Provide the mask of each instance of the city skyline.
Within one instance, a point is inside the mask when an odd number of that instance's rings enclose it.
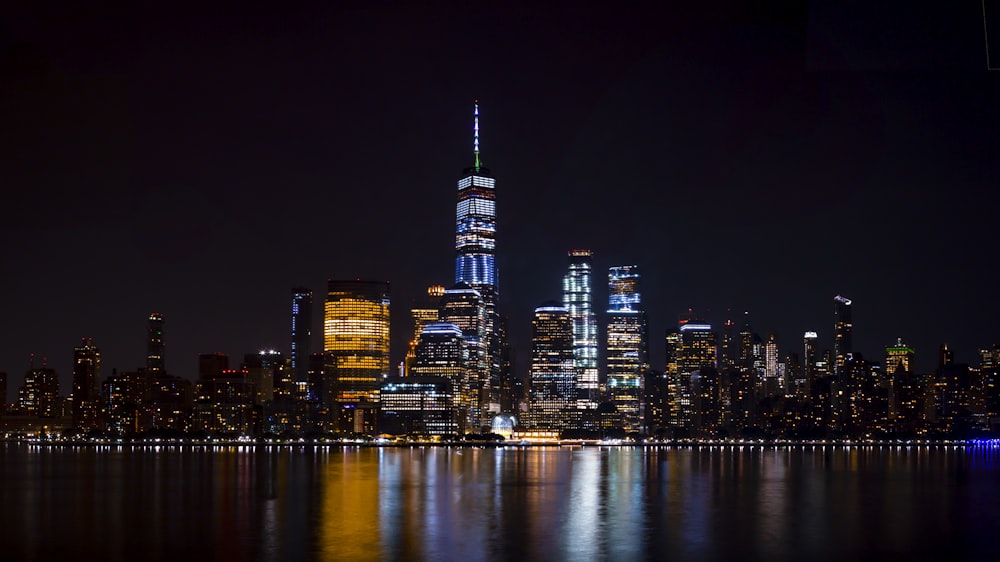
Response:
[[[463,18],[456,14],[409,29],[418,65],[396,77],[386,71],[409,59],[391,47],[362,42],[363,62],[339,61],[365,85],[384,85],[365,101],[357,90],[331,97],[356,113],[330,109],[323,97],[339,84],[314,57],[284,68],[264,52],[336,52],[303,13],[290,15],[292,29],[312,30],[297,40],[279,32],[250,43],[245,31],[264,28],[268,13],[250,10],[227,27],[224,13],[208,13],[205,21],[247,52],[237,55],[197,32],[186,39],[168,28],[201,29],[178,15],[158,23],[135,14],[80,12],[78,24],[21,15],[4,47],[4,82],[3,147],[16,163],[6,171],[5,208],[19,210],[2,227],[14,243],[3,248],[5,309],[0,366],[16,388],[33,352],[59,374],[61,392],[68,390],[74,347],[86,337],[102,350],[103,376],[146,365],[146,322],[152,310],[164,314],[167,372],[194,379],[199,353],[222,351],[234,359],[266,347],[289,353],[288,288],[302,286],[322,295],[326,279],[386,279],[393,289],[391,365],[402,361],[411,323],[407,312],[429,285],[448,282],[454,181],[469,162],[469,102],[482,100],[482,161],[497,177],[497,263],[521,377],[527,377],[531,314],[540,303],[558,298],[568,249],[593,250],[594,303],[608,302],[601,278],[608,267],[628,263],[641,266],[653,369],[663,369],[665,333],[689,307],[717,326],[748,311],[758,334],[777,333],[781,353],[800,348],[803,331],[818,332],[818,350],[833,349],[832,296],[853,298],[853,349],[876,361],[900,338],[915,349],[918,372],[934,367],[938,345],[949,342],[958,362],[975,364],[978,349],[996,343],[998,308],[989,280],[990,220],[997,201],[996,97],[1000,73],[985,71],[982,45],[958,35],[984,22],[958,11],[938,20],[942,37],[921,48],[914,39],[932,18],[918,9],[908,27],[890,27],[886,48],[871,45],[874,31],[858,24],[835,31],[849,17],[821,4],[797,14],[665,12],[608,15],[588,6],[552,37],[504,13],[487,24],[499,41],[468,54],[443,48],[431,40]],[[475,55],[499,75],[462,81],[426,62],[449,59],[459,69]],[[255,88],[276,78],[318,88],[295,110],[285,88]],[[363,29],[384,23],[377,13],[321,11],[332,22],[357,21]],[[548,77],[551,88],[541,93],[500,76]],[[676,16],[661,29],[639,23],[641,15]],[[609,53],[591,46],[585,32],[608,35]],[[542,43],[535,49],[507,38],[516,31]],[[390,20],[374,37],[403,29],[404,21]],[[172,56],[152,48],[157,38],[177,48]],[[682,29],[714,31],[704,43]],[[603,343],[607,315],[596,307]],[[133,24],[96,39],[116,22]],[[158,93],[167,80],[176,81],[175,92]],[[281,119],[303,128],[294,138]],[[247,69],[248,61],[263,61],[262,71]],[[322,331],[314,321],[312,349]],[[733,53],[748,38],[751,48]]]

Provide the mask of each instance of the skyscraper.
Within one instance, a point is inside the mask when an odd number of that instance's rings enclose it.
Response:
[[[335,388],[337,425],[341,430],[361,433],[372,432],[375,428],[381,380],[389,375],[390,323],[389,283],[382,281],[352,280],[330,280],[325,304],[324,321],[324,349],[329,355]]]
[[[149,317],[147,324],[147,356],[146,367],[151,377],[157,377],[165,374],[165,355],[164,332],[164,319],[163,315],[157,312],[152,312]]]
[[[453,324],[461,330],[467,355],[468,387],[471,398],[468,403],[468,423],[466,427],[471,431],[490,421],[490,403],[491,387],[489,347],[490,340],[487,308],[481,293],[464,282],[445,291],[440,300],[439,318],[441,322]],[[462,391],[456,391],[456,395],[462,395]]]
[[[684,428],[693,428],[696,422],[705,427],[713,427],[715,423],[709,423],[710,412],[718,409],[719,395],[718,380],[715,372],[717,365],[717,337],[711,325],[691,316],[679,326],[680,345],[677,351],[677,367],[679,382],[677,388],[680,394],[672,400],[678,405],[678,417],[675,425]],[[718,416],[712,419],[717,421]]]
[[[578,387],[581,391],[581,405],[586,408],[596,408],[599,383],[597,331],[596,317],[592,305],[592,253],[588,250],[573,250],[569,252],[569,270],[563,279],[563,305],[569,312],[572,322],[574,363],[578,372]]]
[[[440,304],[440,300],[446,290],[440,285],[434,285],[427,288],[427,296],[423,302],[412,307],[410,311],[413,324],[413,335],[408,344],[407,354],[404,361],[406,375],[410,375],[416,356],[416,348],[419,343],[421,334],[425,326],[438,321]]]
[[[474,429],[475,423],[472,413],[478,397],[470,382],[469,355],[462,329],[454,324],[443,322],[428,323],[423,329],[416,349],[412,377],[440,377],[449,382],[450,409],[455,413],[456,429],[463,432]]]
[[[495,258],[496,240],[495,181],[488,168],[482,166],[479,147],[479,122],[478,99],[474,107],[473,149],[474,155],[473,166],[465,169],[463,176],[458,182],[456,210],[456,262],[455,279],[456,285],[465,284],[479,292],[482,297],[486,315],[484,331],[488,380],[483,387],[485,393],[484,420],[490,414],[499,413],[500,344],[496,327],[498,322],[497,304],[499,296],[498,277]]]
[[[313,294],[309,288],[298,287],[292,289],[291,322],[291,352],[290,357],[292,373],[295,386],[295,397],[299,399],[318,400],[319,396],[309,396],[307,391],[309,387],[308,380],[308,363],[311,352],[311,337]]]
[[[641,295],[638,289],[639,271],[637,266],[609,267],[609,299],[606,360],[607,364],[607,388],[610,399],[622,415],[627,430],[639,430],[642,418],[641,405],[643,375],[649,370],[648,349],[648,331],[646,314],[641,308]]]
[[[852,341],[852,301],[845,297],[838,295],[834,297],[835,307],[835,323],[834,332],[835,336],[834,347],[834,375],[839,376],[843,374],[844,366],[848,359],[848,355],[853,352]]]
[[[552,301],[535,308],[533,324],[531,366],[530,371],[530,423],[532,428],[553,430],[572,428],[577,422],[577,371],[574,360],[573,327],[572,317],[568,309]]]
[[[74,349],[72,418],[74,427],[81,429],[97,429],[99,425],[100,399],[99,394],[100,366],[101,360],[100,351],[93,343],[92,338],[83,338],[80,345]]]

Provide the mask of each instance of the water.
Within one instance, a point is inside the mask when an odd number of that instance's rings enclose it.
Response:
[[[908,556],[910,560],[1000,559],[997,536],[1000,525],[1000,450],[970,447],[904,447],[530,448],[410,448],[152,447],[53,448],[0,443],[0,547],[4,560],[49,560],[70,556],[83,560],[645,560],[879,560]]]

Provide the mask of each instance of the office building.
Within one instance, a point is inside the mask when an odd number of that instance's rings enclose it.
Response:
[[[648,356],[648,329],[646,313],[641,309],[641,294],[639,290],[639,267],[632,265],[609,268],[609,299],[606,353],[607,396],[623,418],[626,431],[640,431],[643,417],[641,405],[643,376],[650,368]]]
[[[495,182],[489,169],[482,165],[479,140],[479,112],[477,99],[474,110],[473,143],[473,165],[465,170],[457,185],[456,222],[456,259],[455,280],[456,286],[466,285],[479,292],[485,309],[485,323],[483,333],[483,344],[486,350],[487,380],[482,383],[481,390],[483,396],[479,422],[487,426],[492,422],[492,416],[499,413],[500,350],[503,346],[499,340],[497,303],[499,299],[498,273],[496,266],[496,227]],[[452,321],[442,317],[442,321]]]
[[[469,353],[462,329],[455,324],[443,322],[435,322],[427,325],[423,328],[416,351],[412,375],[422,377],[439,377],[450,382],[449,395],[453,397],[452,409],[456,414],[457,430],[463,432],[477,431],[478,421],[472,416],[478,400],[478,395],[470,380]]]
[[[381,405],[379,416],[379,432],[394,435],[407,435],[411,437],[428,436],[450,436],[459,432],[452,381],[447,377],[414,375],[405,377],[392,376],[384,380],[380,388]]]
[[[156,377],[166,374],[165,367],[164,316],[157,312],[152,312],[148,318],[147,323],[147,351],[146,368],[151,377]]]
[[[74,349],[72,418],[74,427],[83,430],[99,429],[100,425],[100,413],[101,407],[99,390],[101,355],[99,349],[94,345],[92,338],[83,338],[80,345]]]
[[[308,373],[309,359],[311,353],[311,341],[313,298],[313,293],[309,288],[298,287],[292,289],[291,320],[291,343],[290,364],[291,373],[294,386],[291,393],[296,399],[305,400],[318,400],[318,397],[309,395]]]
[[[471,399],[468,404],[469,431],[484,425],[488,426],[492,418],[490,409],[491,377],[488,330],[490,329],[486,304],[480,292],[464,283],[445,291],[440,300],[439,318],[442,323],[452,324],[461,330],[467,355],[468,382]],[[465,391],[459,389],[458,395],[465,397]]]
[[[835,308],[834,345],[834,358],[833,374],[841,377],[844,366],[853,350],[852,341],[852,332],[853,328],[852,319],[852,301],[845,297],[838,295],[834,297]]]
[[[324,352],[328,353],[334,386],[336,427],[341,431],[360,433],[372,433],[375,429],[381,381],[389,375],[390,325],[390,308],[389,283],[384,281],[348,280],[329,280],[324,312]]]
[[[578,387],[581,392],[580,407],[593,410],[597,406],[599,385],[598,350],[598,340],[596,316],[592,304],[592,253],[588,250],[573,250],[568,252],[569,262],[569,270],[563,279],[563,306],[568,309],[572,322],[574,363],[578,372]]]
[[[532,429],[560,430],[575,427],[579,422],[579,411],[577,407],[577,370],[575,366],[573,339],[573,324],[570,312],[559,303],[551,302],[538,307],[534,311],[532,338],[532,349],[530,373],[530,387],[529,424]]]

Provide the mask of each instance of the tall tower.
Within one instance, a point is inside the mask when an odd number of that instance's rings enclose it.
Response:
[[[569,312],[572,322],[574,363],[578,372],[578,388],[586,395],[582,397],[581,405],[586,408],[596,408],[599,383],[597,331],[596,317],[592,305],[592,253],[588,250],[573,250],[569,252],[569,270],[563,279],[563,305]]]
[[[147,326],[147,358],[146,367],[151,377],[156,377],[163,376],[165,372],[164,319],[162,314],[154,312],[149,315]]]
[[[341,431],[367,433],[374,432],[379,400],[379,389],[382,379],[389,375],[390,329],[390,310],[389,283],[384,281],[352,280],[329,280],[324,312],[324,351],[328,353],[333,374],[334,393],[338,418],[336,424]]]
[[[500,343],[496,327],[498,323],[497,303],[499,298],[498,275],[495,258],[496,238],[495,181],[488,168],[482,166],[479,147],[479,120],[478,99],[474,107],[473,149],[474,157],[473,166],[465,169],[463,176],[457,183],[456,226],[456,262],[455,279],[456,285],[464,283],[481,293],[486,313],[485,344],[487,352],[488,381],[483,388],[488,391],[483,416],[499,413]]]
[[[622,415],[627,430],[639,431],[642,418],[641,404],[643,375],[650,369],[648,357],[648,333],[646,313],[641,308],[641,295],[638,290],[639,270],[637,266],[609,267],[609,299],[606,360],[607,364],[607,390],[612,401]]]
[[[292,289],[291,322],[291,353],[290,357],[292,373],[296,389],[296,399],[320,400],[318,396],[308,396],[308,364],[311,353],[311,335],[313,293],[309,288],[298,287]]]
[[[573,323],[570,311],[556,302],[543,304],[535,309],[533,323],[531,366],[530,424],[535,429],[566,429],[576,424],[577,372],[574,355]]]
[[[838,295],[834,297],[835,307],[835,323],[834,332],[835,336],[834,349],[834,374],[839,376],[844,374],[844,367],[847,361],[848,355],[853,352],[852,343],[852,301],[845,297]]]
[[[82,429],[97,429],[99,425],[98,415],[100,410],[99,383],[100,377],[100,351],[93,343],[92,338],[83,338],[80,346],[74,348],[72,418],[74,427]]]

